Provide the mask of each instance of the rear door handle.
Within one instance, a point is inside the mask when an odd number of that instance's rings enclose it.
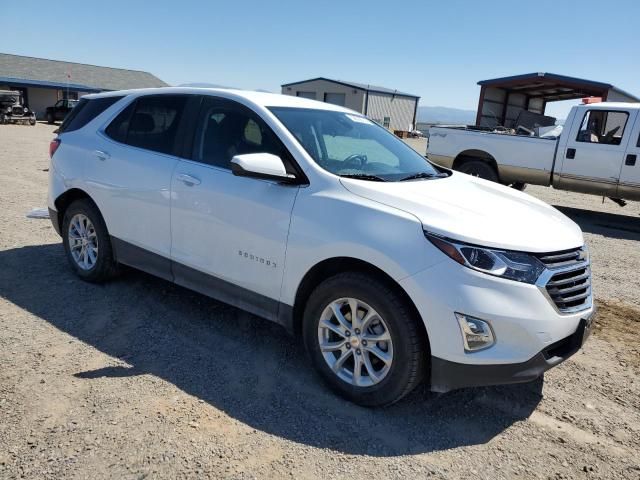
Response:
[[[200,185],[201,181],[201,180],[191,175],[185,173],[181,173],[177,175],[176,179],[181,182],[188,186]]]
[[[628,154],[626,157],[625,161],[625,165],[628,166],[635,166],[637,158],[636,154]]]
[[[95,150],[94,153],[99,160],[104,161],[110,158],[110,154],[108,152],[99,150]]]
[[[573,159],[575,158],[576,150],[575,148],[567,148],[566,154],[566,158],[569,159]]]

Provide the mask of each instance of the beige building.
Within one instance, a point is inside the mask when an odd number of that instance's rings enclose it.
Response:
[[[388,88],[330,79],[320,77],[308,80],[290,83],[282,85],[282,94],[302,97],[343,106],[361,113],[367,116],[381,125],[391,130],[412,131],[415,127],[418,102],[420,97]]]

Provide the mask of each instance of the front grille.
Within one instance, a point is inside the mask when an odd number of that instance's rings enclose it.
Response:
[[[566,313],[578,311],[589,308],[591,304],[591,285],[589,260],[584,249],[580,248],[571,250],[538,255],[538,259],[545,264],[550,273],[550,277],[545,286],[547,293],[560,312]]]
[[[23,116],[24,112],[24,108],[21,106],[14,106],[12,109],[12,115],[15,116]]]

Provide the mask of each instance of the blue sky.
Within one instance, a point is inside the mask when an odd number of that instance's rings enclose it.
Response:
[[[104,8],[91,8],[92,2],[71,0],[55,4],[48,1],[0,1],[3,21],[1,52],[150,71],[170,84],[200,82],[280,92],[279,84],[320,76],[343,79],[389,87],[421,95],[421,104],[476,109],[479,89],[477,80],[509,75],[545,71],[611,83],[640,96],[640,39],[637,32],[640,1],[618,0],[610,14],[604,1],[468,2],[449,0],[441,2],[339,1],[316,2],[290,1],[261,1],[223,2],[184,0],[177,2],[144,2],[112,0],[100,3]]]

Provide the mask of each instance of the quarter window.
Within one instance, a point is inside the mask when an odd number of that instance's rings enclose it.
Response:
[[[270,153],[281,157],[286,163],[286,153],[283,146],[268,126],[254,114],[246,109],[227,101],[215,100],[207,100],[202,107],[200,126],[196,134],[196,139],[194,147],[194,160],[221,168],[230,169],[231,158],[236,155],[252,153]]]
[[[83,127],[119,100],[123,98],[123,96],[110,96],[90,100],[84,99],[80,101],[77,105],[68,115],[59,129],[59,133],[74,131]]]
[[[619,111],[595,110],[590,110],[585,113],[576,141],[588,143],[596,143],[612,145],[620,145],[628,118],[628,113]]]

